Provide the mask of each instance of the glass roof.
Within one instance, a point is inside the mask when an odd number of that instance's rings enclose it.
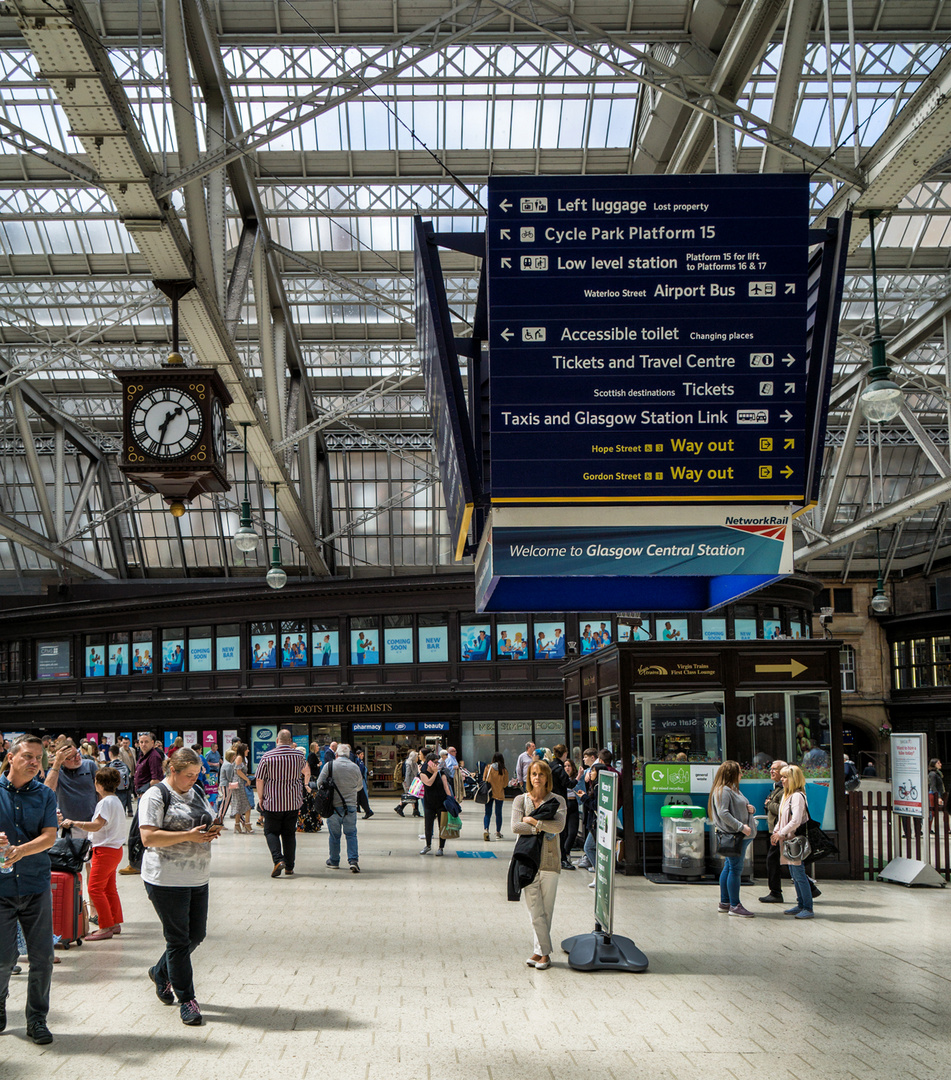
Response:
[[[881,324],[893,371],[918,426],[897,419],[880,429],[849,423],[874,331],[870,239],[859,227],[849,255],[820,505],[800,519],[801,567],[817,573],[871,572],[876,542],[872,525],[835,544],[836,534],[890,506],[910,505],[879,537],[895,541],[894,567],[908,570],[951,557],[946,496],[916,509],[909,499],[948,480],[950,404],[947,321],[951,297],[951,119],[938,123],[929,138],[903,124],[908,111],[936,108],[919,97],[927,80],[950,96],[951,7],[936,0],[884,5],[823,4],[804,41],[784,44],[785,16],[767,32],[733,23],[741,10],[712,0],[649,6],[618,0],[576,0],[571,13],[545,22],[526,0],[507,19],[491,17],[475,3],[398,6],[369,0],[264,4],[215,0],[205,53],[186,59],[168,51],[155,5],[81,3],[75,26],[101,44],[151,169],[148,185],[198,252],[194,190],[176,182],[179,171],[225,144],[226,163],[208,163],[200,178],[210,240],[211,291],[231,337],[226,351],[249,408],[266,415],[293,402],[298,418],[269,451],[255,446],[250,473],[257,515],[272,525],[274,475],[294,485],[303,516],[278,515],[285,567],[311,575],[302,528],[337,572],[420,572],[454,565],[414,330],[413,217],[420,214],[443,233],[484,230],[487,178],[495,174],[662,174],[685,148],[703,87],[763,123],[788,108],[790,128],[776,160],[737,112],[736,169],[808,171],[813,216],[874,207]],[[110,466],[121,438],[121,398],[115,369],[157,367],[169,352],[172,330],[168,301],[156,287],[157,256],[129,224],[133,175],[102,185],[95,179],[143,162],[107,133],[93,140],[75,129],[74,97],[89,92],[83,72],[57,79],[51,70],[70,42],[45,39],[45,52],[5,13],[0,16],[0,428],[5,450],[1,514],[31,530],[25,545],[10,524],[0,536],[0,570],[48,581],[65,572],[117,575],[259,574],[269,558],[262,543],[249,560],[230,544],[241,490],[200,498],[177,524],[157,496],[145,497]],[[457,336],[471,335],[478,300],[479,259],[445,250],[445,286]],[[241,241],[252,222],[257,225],[269,275],[242,267]],[[230,477],[244,479],[236,412],[229,428]],[[864,177],[855,188],[797,148]],[[95,483],[84,483],[94,451],[106,466]],[[830,512],[823,500],[838,473],[838,505]],[[261,320],[287,315],[280,340]],[[36,445],[40,473],[23,443],[27,433]],[[712,150],[696,167],[716,171]],[[191,22],[192,46],[206,32]]]

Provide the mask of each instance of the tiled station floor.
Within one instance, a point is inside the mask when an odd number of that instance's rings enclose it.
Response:
[[[65,951],[54,971],[50,1023],[56,1041],[44,1049],[26,1041],[23,1018],[25,976],[12,978],[7,1030],[0,1038],[0,1076],[3,1080],[140,1078],[319,1078],[329,1080],[683,1080],[823,1078],[946,1080],[951,1069],[951,891],[868,883],[824,883],[814,922],[795,922],[778,907],[756,904],[764,884],[744,887],[743,899],[758,917],[750,921],[718,914],[715,887],[653,884],[639,877],[618,879],[614,930],[633,939],[651,961],[646,974],[578,973],[557,950],[552,968],[541,973],[525,967],[532,939],[525,905],[506,902],[504,881],[513,839],[484,844],[479,812],[466,805],[463,837],[440,859],[419,856],[418,820],[397,818],[390,802],[376,799],[374,819],[359,824],[361,875],[327,869],[327,832],[299,837],[298,876],[273,880],[263,836],[224,835],[214,849],[209,935],[194,957],[204,1027],[185,1028],[176,1009],[160,1005],[145,974],[161,950],[159,926],[139,878],[119,878],[126,920],[123,936]],[[593,893],[584,872],[562,874],[555,912],[554,941],[593,928]],[[497,858],[459,858],[457,852],[486,850]]]

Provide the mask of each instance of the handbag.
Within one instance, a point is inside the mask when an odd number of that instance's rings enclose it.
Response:
[[[79,874],[91,848],[91,844],[88,838],[78,839],[73,839],[69,829],[62,829],[63,835],[57,839],[49,850],[50,865],[52,871]]]
[[[409,789],[409,795],[415,798],[423,798],[425,791],[425,786],[420,778],[417,775],[412,782]]]
[[[448,839],[454,839],[459,837],[461,830],[461,819],[456,815],[444,811],[440,815],[440,825],[439,838],[443,840]]]
[[[318,786],[315,792],[315,805],[317,813],[324,818],[331,817],[334,811],[333,796],[335,790],[339,792],[333,779],[333,762],[329,762],[328,776],[324,783]]]
[[[486,805],[492,798],[492,789],[491,785],[487,780],[483,779],[478,785],[475,796],[475,802],[481,804]]]
[[[784,840],[782,846],[784,856],[788,859],[795,862],[802,862],[809,858],[811,851],[811,847],[809,841],[805,835],[795,835]]]
[[[717,854],[725,856],[739,856],[742,846],[742,842],[745,838],[744,834],[740,833],[730,833],[716,828],[717,847],[716,850]]]
[[[804,829],[805,836],[808,840],[811,850],[810,859],[814,862],[838,854],[838,847],[829,835],[822,830],[818,822],[810,818],[806,821]]]

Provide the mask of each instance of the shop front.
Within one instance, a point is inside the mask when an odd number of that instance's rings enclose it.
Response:
[[[662,805],[683,800],[706,807],[713,776],[723,760],[738,760],[743,772],[741,790],[760,813],[771,786],[769,764],[778,758],[803,767],[811,816],[840,838],[840,858],[822,864],[827,876],[846,876],[848,867],[844,813],[843,767],[842,729],[838,681],[838,644],[833,642],[783,640],[778,642],[700,644],[620,643],[605,650],[596,658],[576,660],[565,667],[565,714],[571,755],[578,764],[586,747],[611,749],[621,771],[621,810],[625,836],[625,873],[657,870],[661,861]],[[758,859],[766,854],[762,838],[757,846]]]

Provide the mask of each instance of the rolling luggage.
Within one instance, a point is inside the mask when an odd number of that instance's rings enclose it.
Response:
[[[73,942],[82,946],[82,939],[88,931],[88,915],[82,892],[82,878],[80,874],[57,871],[52,871],[51,876],[53,931],[60,939],[64,949],[68,949]]]

